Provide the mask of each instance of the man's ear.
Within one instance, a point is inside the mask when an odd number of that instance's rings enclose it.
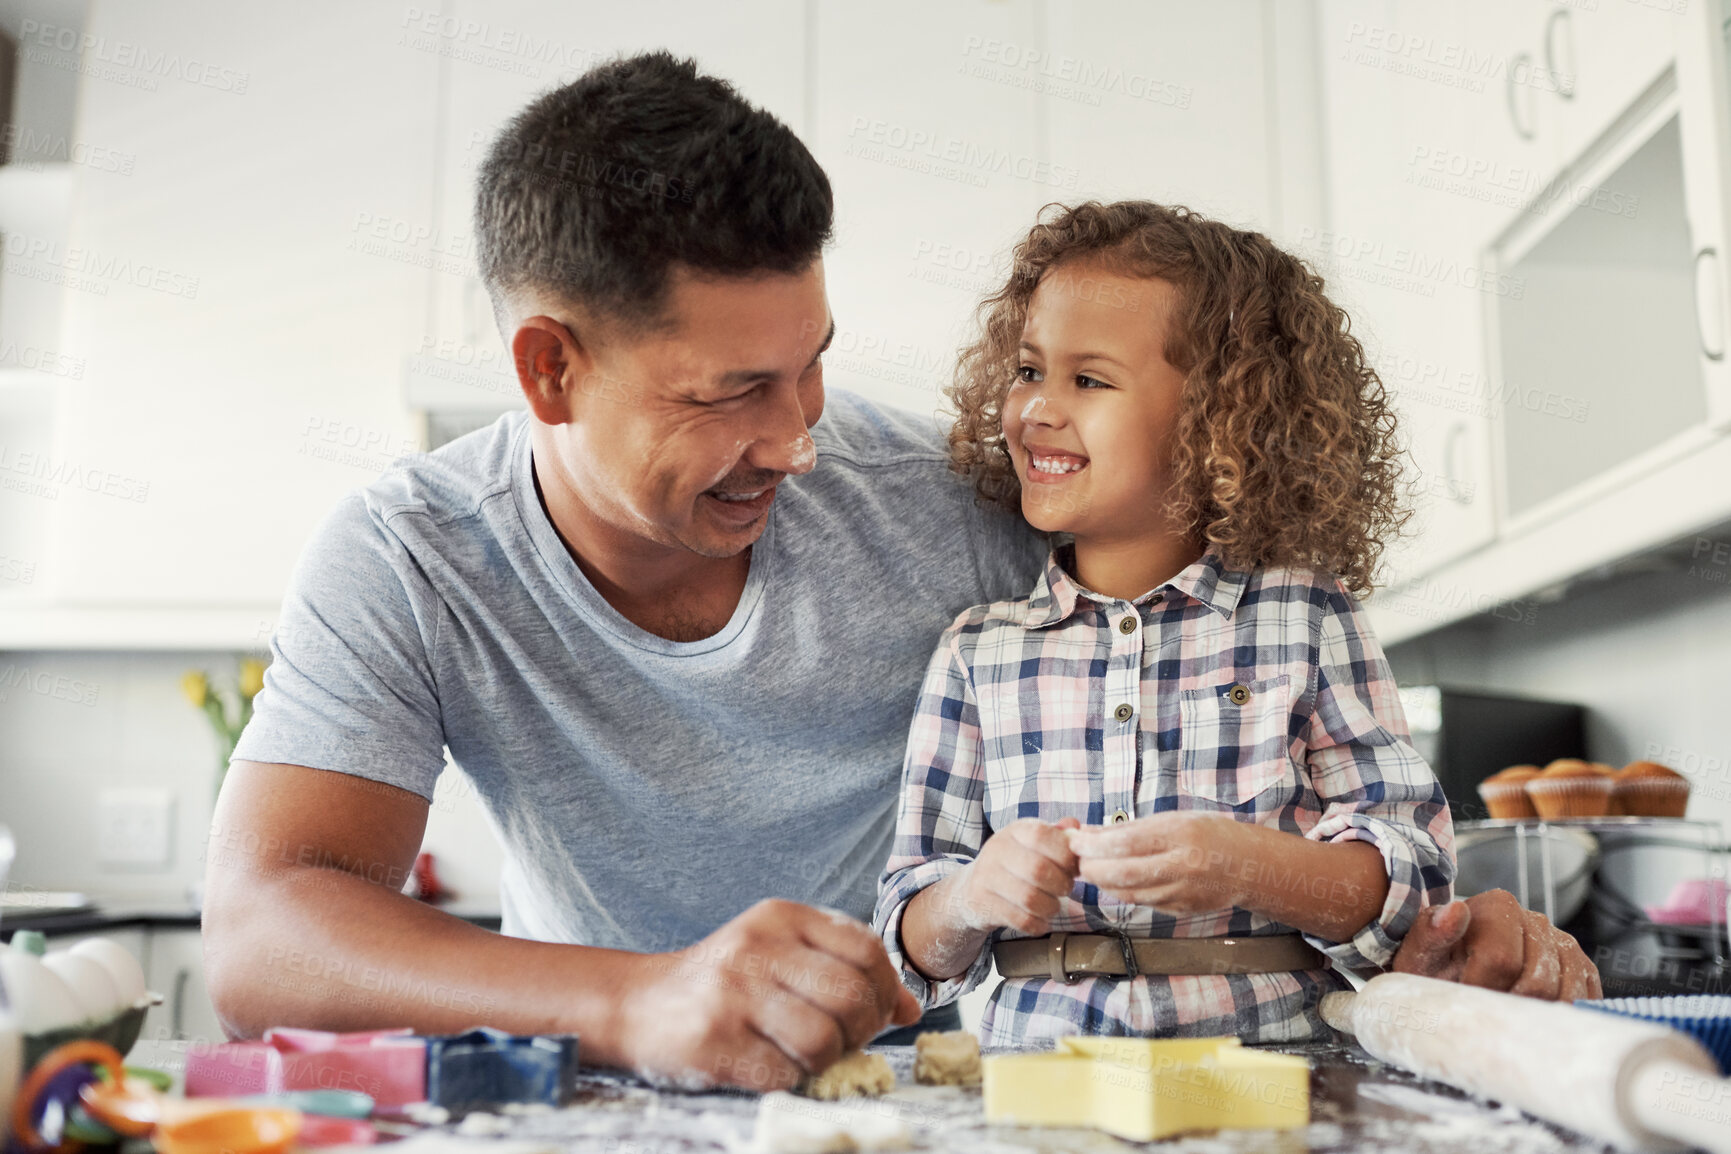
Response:
[[[566,324],[545,315],[535,315],[522,321],[512,339],[512,354],[520,384],[531,410],[538,421],[550,425],[569,423],[577,416],[573,410],[574,382],[586,379],[593,369],[590,351]]]

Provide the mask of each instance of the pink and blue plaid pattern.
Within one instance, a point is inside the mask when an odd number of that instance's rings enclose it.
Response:
[[[972,861],[991,832],[1025,816],[1102,825],[1117,811],[1136,817],[1171,810],[1213,810],[1320,841],[1365,840],[1382,851],[1391,883],[1383,910],[1348,942],[1308,939],[1340,969],[1370,972],[1385,966],[1422,907],[1449,901],[1455,872],[1451,818],[1439,784],[1411,745],[1391,672],[1355,601],[1331,575],[1283,567],[1229,572],[1210,554],[1133,603],[1090,593],[1069,577],[1059,548],[1028,599],[972,607],[946,630],[928,669],[912,725],[893,851],[880,884],[875,924],[908,986],[928,1008],[954,1000],[990,976],[990,945],[962,977],[930,983],[909,964],[900,947],[900,917],[912,896]],[[1008,1046],[1074,1033],[1198,1036],[1233,1034],[1263,1042],[1331,1037],[1315,1010],[1321,994],[1347,985],[1331,968],[1307,972],[1248,975],[1006,980],[996,990],[983,1022],[984,1042]],[[1124,932],[1133,937],[1223,937],[1292,932],[1289,928],[1239,908],[1182,917],[1106,899],[1079,880],[1052,929],[1067,932]],[[1254,866],[1260,884],[1324,888],[1330,884],[1265,861]]]

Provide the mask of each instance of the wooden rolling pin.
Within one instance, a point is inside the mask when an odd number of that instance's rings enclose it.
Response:
[[[1323,1018],[1336,1029],[1353,1034],[1364,1049],[1381,1060],[1477,1095],[1506,1103],[1564,1127],[1627,1148],[1664,1152],[1695,1145],[1718,1154],[1731,1154],[1731,1080],[1719,1077],[1716,1061],[1698,1042],[1677,1030],[1639,1020],[1407,974],[1384,974],[1371,979],[1360,992],[1326,994],[1319,1009]]]

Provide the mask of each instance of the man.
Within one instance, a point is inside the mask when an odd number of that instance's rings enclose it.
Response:
[[[431,1033],[476,1025],[582,1034],[586,1060],[704,1084],[781,1087],[920,1014],[863,919],[888,851],[901,756],[919,679],[938,633],[965,606],[1027,592],[1045,548],[1017,519],[977,507],[931,421],[824,394],[821,357],[832,332],[820,255],[833,221],[830,186],[816,162],[787,128],[687,62],[658,53],[608,64],[536,101],[502,133],[479,175],[480,263],[530,409],[387,475],[341,504],[307,548],[286,597],[267,682],[217,808],[204,919],[210,988],[223,1021],[240,1036],[287,1024],[343,1029],[406,1024]],[[1592,973],[1577,947],[1502,894],[1420,921],[1395,965],[1555,997]],[[504,936],[484,932],[401,895],[446,748],[474,784],[505,845]]]

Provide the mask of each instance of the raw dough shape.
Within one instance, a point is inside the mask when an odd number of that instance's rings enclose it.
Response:
[[[831,1100],[858,1096],[877,1097],[893,1089],[896,1081],[894,1071],[882,1055],[855,1051],[844,1055],[820,1074],[805,1081],[799,1089],[808,1098]]]
[[[779,1090],[763,1096],[756,1123],[755,1146],[766,1154],[851,1154],[856,1151],[905,1150],[911,1145],[911,1129],[888,1102],[865,1105],[844,1105],[815,1101]]]
[[[914,1078],[917,1083],[938,1086],[980,1086],[982,1079],[979,1041],[974,1035],[966,1031],[925,1032],[917,1036],[915,1044]]]

